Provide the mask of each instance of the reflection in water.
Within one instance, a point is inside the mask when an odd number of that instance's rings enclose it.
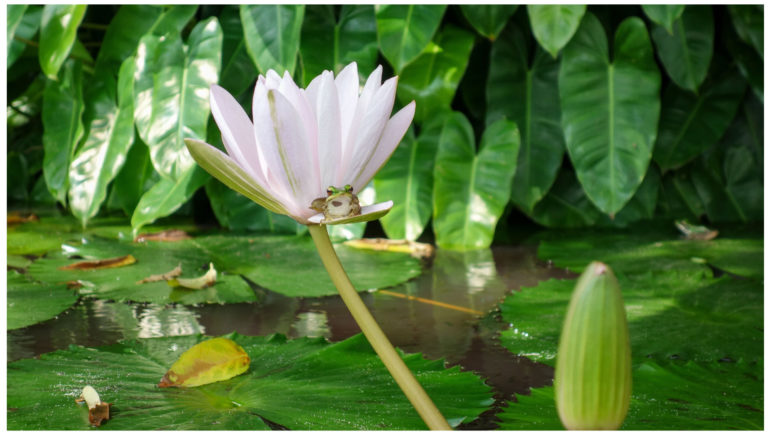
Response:
[[[573,276],[561,270],[551,268],[535,260],[535,247],[501,247],[492,249],[461,253],[438,250],[432,264],[417,278],[388,290],[390,294],[362,292],[362,298],[393,343],[406,352],[420,352],[430,359],[445,358],[449,364],[461,364],[465,369],[479,371],[501,394],[526,393],[529,387],[546,385],[551,382],[551,368],[513,355],[500,346],[496,339],[503,324],[498,318],[497,307],[507,294],[549,278]],[[247,335],[285,334],[290,337],[321,336],[333,341],[342,340],[360,332],[339,296],[299,299],[266,291],[257,304],[207,304],[193,307],[180,305],[165,306],[117,303],[100,300],[83,299],[74,307],[57,318],[34,326],[8,332],[8,361],[66,348],[71,344],[94,346],[110,344],[123,339],[203,333],[214,336],[235,332]],[[415,297],[432,300],[432,304],[416,301]],[[263,288],[254,286],[260,294]]]

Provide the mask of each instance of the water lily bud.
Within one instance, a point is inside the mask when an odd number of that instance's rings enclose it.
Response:
[[[560,340],[557,358],[554,383],[556,404],[561,422],[567,429],[619,429],[627,413],[631,394],[631,357],[628,328],[624,304],[617,279],[609,267],[603,263],[593,262],[585,270],[578,280],[570,301]]]

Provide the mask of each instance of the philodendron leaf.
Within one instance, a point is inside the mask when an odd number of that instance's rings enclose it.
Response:
[[[166,178],[162,178],[145,193],[141,197],[131,217],[131,224],[135,236],[143,226],[149,224],[162,217],[170,215],[191,198],[195,192],[209,180],[210,176],[203,170],[196,166],[192,166],[176,180]]]
[[[73,347],[69,350],[44,354],[38,359],[22,360],[8,364],[8,424],[10,429],[88,429],[87,409],[74,403],[75,396],[87,384],[100,389],[101,399],[112,401],[115,414],[102,427],[112,429],[181,429],[268,430],[278,425],[283,428],[304,430],[335,429],[424,429],[424,424],[361,334],[332,345],[322,338],[287,340],[283,336],[255,337],[232,334],[226,337],[241,346],[251,359],[250,371],[229,380],[194,388],[157,388],[156,383],[182,351],[207,338],[203,336],[189,336],[142,339],[99,348]],[[493,403],[490,389],[474,374],[459,371],[458,367],[445,369],[443,362],[427,360],[417,354],[403,356],[406,364],[419,378],[426,391],[452,426],[473,420]]]
[[[48,189],[58,202],[65,206],[69,182],[69,169],[77,146],[84,134],[82,118],[85,107],[83,100],[82,67],[81,62],[69,61],[64,66],[57,81],[47,79],[43,96],[43,106],[42,111],[44,155],[43,162],[43,172]]]
[[[240,16],[239,6],[233,5],[224,6],[219,18],[223,33],[222,60],[221,74],[218,84],[235,96],[240,95],[256,80],[258,73],[256,66],[248,53],[245,40],[243,36],[243,28]]]
[[[133,86],[133,58],[129,58],[122,65],[117,84],[112,74],[99,75],[88,92],[91,97],[93,119],[90,124],[87,138],[74,156],[69,173],[69,202],[72,212],[84,226],[97,214],[107,195],[107,186],[121,169],[134,138],[132,84]]]
[[[417,140],[410,129],[388,162],[375,177],[374,181],[378,197],[393,201],[394,205],[389,214],[380,220],[388,239],[405,239],[415,241],[422,233],[432,213],[433,179],[434,162],[443,123],[440,117],[433,117],[423,125]]]
[[[40,26],[41,16],[44,6],[38,5],[25,6],[24,13],[20,21],[13,30],[11,34],[11,20],[8,21],[9,26],[7,30],[8,43],[7,60],[7,67],[9,70],[26,48],[26,44],[15,38],[17,37],[32,41]],[[21,5],[10,5],[7,7],[21,7]],[[9,8],[9,19],[11,16],[11,12]]]
[[[96,68],[104,71],[108,70],[117,73],[125,59],[134,55],[140,38],[151,29],[162,12],[162,8],[154,5],[130,5],[122,5],[114,15],[103,37],[96,62]]]
[[[735,363],[689,363],[681,364],[646,361],[637,365],[633,371],[633,392],[628,415],[621,429],[626,430],[721,430],[740,429],[751,430],[763,428],[762,397],[763,374],[762,367],[741,362]],[[516,395],[517,403],[511,403],[497,415],[500,420],[499,427],[503,430],[562,430],[555,408],[553,387],[533,388],[530,395]]]
[[[87,7],[86,5],[63,5],[46,5],[43,10],[40,28],[40,38],[38,52],[38,57],[42,71],[51,79],[56,79],[59,69],[67,58],[76,38],[76,33]]]
[[[440,111],[450,111],[453,98],[460,81],[464,74],[474,42],[475,36],[469,32],[453,26],[446,26],[434,38],[420,55],[400,71],[399,76],[397,98],[404,105],[413,100],[417,101],[414,119],[415,123],[421,123],[430,116],[434,116]]]
[[[674,22],[674,31],[671,35],[663,26],[655,26],[652,33],[659,57],[670,78],[680,87],[691,91],[696,92],[707,75],[711,58],[713,54],[714,32],[714,21],[711,6],[705,5],[691,5],[686,8],[681,18]]]
[[[133,144],[126,156],[125,163],[113,182],[107,205],[113,208],[120,209],[128,216],[132,215],[140,199],[154,184],[159,178],[152,164],[147,146],[134,135],[134,139],[138,141]]]
[[[10,330],[24,327],[53,318],[69,308],[77,301],[78,295],[67,287],[66,283],[51,284],[36,282],[14,271],[8,271],[7,276],[7,328]]]
[[[660,106],[659,94],[660,76],[654,57],[653,49],[643,21],[635,17],[624,20],[617,29],[611,51],[602,26],[594,15],[587,13],[584,18],[581,27],[563,52],[559,78],[559,89],[566,146],[580,182],[590,200],[605,214],[614,215],[629,201],[642,181],[649,164],[656,135]]]
[[[364,77],[375,68],[378,52],[374,5],[360,5],[344,4],[341,9],[337,18],[334,5],[308,5],[301,33],[302,82],[306,85],[316,76],[329,69],[336,73],[352,61],[357,62],[359,73]]]
[[[715,144],[723,135],[736,114],[746,86],[746,82],[737,71],[733,69],[705,84],[698,96],[672,85],[665,90],[663,100],[663,108],[659,125],[659,135],[653,153],[654,159],[664,171],[680,167],[690,161],[707,148]]]
[[[518,5],[508,5],[498,4],[486,5],[462,4],[460,5],[463,16],[468,20],[475,30],[483,36],[493,41],[497,38],[509,19],[517,9]]]
[[[399,74],[407,64],[414,60],[427,46],[438,28],[446,9],[446,5],[421,4],[421,5],[375,5],[379,49],[383,56],[387,59],[394,69],[395,73]]]
[[[162,35],[148,34],[141,38],[136,58],[134,93],[135,102],[134,117],[137,129],[142,139],[149,147],[152,160],[156,170],[165,178],[177,180],[185,174],[194,163],[184,144],[184,138],[205,139],[206,127],[210,111],[209,100],[209,87],[218,81],[221,58],[222,32],[216,17],[197,23],[190,34],[187,46],[183,45],[179,33],[172,32]]]
[[[538,48],[531,48],[530,39],[515,24],[510,24],[493,44],[486,91],[487,99],[487,125],[504,115],[520,127],[521,143],[512,189],[511,200],[530,215],[536,205],[545,195],[555,181],[565,149],[564,135],[560,125],[560,108],[558,94],[558,72],[560,63]],[[533,60],[529,65],[530,49],[535,49]]]
[[[665,28],[668,34],[672,35],[674,31],[673,25],[682,15],[685,9],[685,5],[655,5],[642,5],[642,9],[651,21]]]
[[[528,5],[527,9],[533,34],[541,46],[554,57],[556,58],[561,49],[566,46],[576,32],[582,19],[586,10],[586,5]]]
[[[434,229],[437,245],[442,248],[462,250],[486,248],[491,244],[497,222],[509,200],[511,181],[515,171],[520,138],[517,126],[512,122],[501,118],[486,128],[481,141],[479,152],[475,155],[474,133],[471,125],[463,114],[455,112],[446,114],[435,163],[433,200],[434,206]]]
[[[26,5],[10,5],[10,4],[6,6],[7,20],[7,52],[9,52],[13,41],[16,30],[21,22],[26,11],[28,6]]]
[[[762,59],[764,56],[764,43],[763,39],[764,19],[764,5],[729,5],[728,9],[735,28],[740,38],[745,42],[753,46]]]
[[[251,58],[261,74],[265,74],[269,69],[273,69],[280,75],[287,71],[290,75],[294,72],[299,46],[301,30],[305,11],[305,5],[240,5],[240,13],[246,47]]]
[[[161,379],[158,387],[162,388],[169,387],[196,387],[215,382],[228,380],[247,371],[250,363],[250,358],[242,347],[230,339],[221,337],[206,340],[195,345],[184,351]]]
[[[552,228],[573,228],[594,225],[602,214],[589,200],[574,173],[571,169],[563,168],[558,174],[554,183],[548,192],[535,206],[530,216],[537,223]]]

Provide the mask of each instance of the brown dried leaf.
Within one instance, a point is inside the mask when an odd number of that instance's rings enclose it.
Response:
[[[175,287],[179,286],[185,288],[198,290],[209,287],[215,284],[217,279],[217,272],[212,263],[210,263],[208,272],[202,276],[195,278],[177,278],[168,280],[168,285]]]
[[[23,217],[20,212],[12,212],[7,214],[7,226],[31,222],[35,222],[39,220],[38,216],[36,214],[32,213]]]
[[[431,258],[434,252],[434,248],[431,244],[415,242],[408,240],[394,240],[378,238],[374,239],[370,238],[346,241],[345,244],[353,248],[404,253],[408,253],[415,258],[422,259],[427,259]]]
[[[136,259],[131,255],[127,255],[119,257],[97,260],[89,260],[77,262],[63,267],[59,267],[59,270],[80,270],[103,269],[120,267],[130,265],[136,262]]]
[[[110,416],[110,408],[112,405],[112,403],[102,403],[104,402],[98,404],[94,407],[89,409],[89,421],[91,425],[97,427],[101,425],[104,420],[109,420]]]
[[[154,233],[141,234],[134,239],[134,242],[162,241],[163,242],[173,242],[192,238],[184,231],[177,229],[172,229]]]
[[[145,283],[161,281],[167,281],[176,278],[182,274],[181,264],[170,271],[166,273],[162,274],[152,275],[148,277],[136,282],[137,285]]]

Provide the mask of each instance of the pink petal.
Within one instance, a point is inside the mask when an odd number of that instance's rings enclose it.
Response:
[[[317,115],[317,151],[320,169],[319,186],[317,190],[317,196],[321,196],[324,190],[329,186],[341,186],[334,183],[337,179],[342,154],[341,131],[342,126],[341,119],[339,95],[332,73],[324,72],[318,88],[315,108]]]
[[[367,165],[359,176],[351,184],[355,190],[362,190],[370,181],[380,168],[384,165],[396,148],[407,131],[413,119],[415,111],[415,102],[412,101],[393,116],[388,122],[382,134],[375,151]]]
[[[347,137],[353,122],[357,108],[360,91],[360,84],[356,62],[353,62],[343,69],[336,78],[336,87],[338,91],[339,104],[341,112],[341,137]]]

